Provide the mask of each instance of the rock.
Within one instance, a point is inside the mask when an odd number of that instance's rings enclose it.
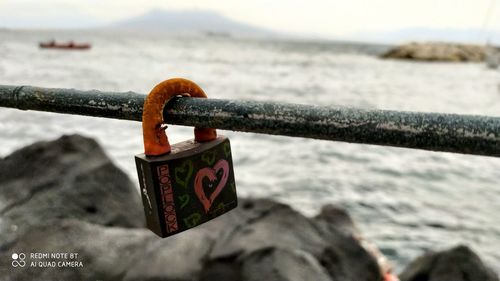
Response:
[[[0,280],[196,280],[206,255],[213,243],[206,230],[189,231],[169,239],[160,239],[150,231],[144,228],[145,222],[139,194],[135,186],[124,173],[115,166],[94,140],[73,134],[51,142],[39,142],[15,152],[0,161],[0,268]],[[78,253],[83,268],[37,268],[31,267],[16,270],[12,266],[12,253],[26,253],[28,262],[52,261],[52,259],[32,259],[28,254],[35,253]]]
[[[412,42],[404,45],[398,46],[381,55],[382,58],[406,59],[424,61],[439,61],[462,62],[480,62],[485,60],[486,53],[494,50],[494,48],[477,45],[452,43],[437,42],[419,43]]]
[[[142,227],[145,223],[144,215],[141,209],[141,201],[137,189],[128,178],[126,174],[115,166],[100,147],[94,140],[76,135],[71,136],[64,136],[55,141],[49,142],[39,142],[19,150],[0,160],[0,241],[5,242],[14,240],[25,232],[28,227],[40,224],[50,224],[58,220],[66,218],[73,218],[88,222],[111,226],[134,227]]]
[[[347,213],[333,206],[325,206],[317,217],[310,219],[286,205],[266,199],[241,199],[238,208],[203,225],[166,239],[161,239],[144,227],[144,216],[137,189],[124,173],[115,167],[96,142],[74,134],[51,142],[40,142],[15,152],[0,161],[0,281],[19,280],[168,280],[182,281],[193,280],[337,280],[378,281],[382,279],[381,269],[377,263],[377,255],[370,251]],[[72,259],[76,264],[81,263],[83,267],[34,267],[30,263],[69,261],[65,259],[31,257],[31,253],[77,253],[79,257]],[[12,253],[25,253],[26,268],[13,268]]]
[[[78,253],[77,261],[81,261],[84,267],[68,267],[64,268],[54,267],[39,268],[39,267],[12,268],[10,263],[12,259],[4,257],[0,260],[0,267],[6,271],[0,273],[0,280],[38,280],[42,281],[47,280],[121,280],[121,276],[138,257],[144,256],[143,252],[155,237],[149,233],[140,229],[130,229],[114,227],[107,227],[76,220],[64,219],[52,225],[40,225],[34,226],[9,247],[8,253],[24,253],[28,255],[27,259],[29,266],[31,262],[40,263],[38,262],[59,261],[58,259],[38,259],[30,257],[30,253],[56,253],[60,252],[69,253]]]
[[[249,255],[242,258],[242,275],[240,280],[249,281],[259,281],[263,280],[272,281],[301,281],[305,280],[328,281],[332,280],[328,273],[314,257],[310,253],[299,250],[272,248],[264,248],[253,252]]]
[[[449,250],[441,252],[432,252],[418,258],[409,265],[400,275],[401,281],[440,281],[444,280],[449,281],[498,281],[499,279],[497,275],[483,264],[481,260],[472,250],[465,246],[458,246]]]
[[[195,280],[199,273],[203,264],[203,260],[210,248],[211,242],[203,232],[185,232],[185,235],[172,237],[172,239],[160,239],[148,230],[117,227],[108,227],[75,220],[63,219],[56,225],[47,225],[34,227],[9,248],[10,253],[30,252],[33,248],[40,253],[52,253],[56,252],[73,253],[78,253],[79,257],[75,260],[82,262],[83,267],[67,268],[54,267],[42,268],[28,268],[21,270],[12,270],[5,274],[0,275],[0,280],[131,280]],[[0,268],[7,269],[12,268],[10,264],[11,259],[1,258],[0,263]],[[48,260],[28,259],[35,262]]]
[[[333,280],[382,280],[382,274],[375,257],[363,248],[353,233],[346,231],[344,217],[337,223],[332,215],[328,221],[321,216],[316,219],[309,219],[286,205],[266,200],[255,200],[253,201],[243,201],[242,208],[226,217],[236,216],[241,219],[229,219],[235,222],[235,228],[216,241],[212,251],[209,255],[210,262],[204,270],[204,280],[230,280],[224,278],[225,272],[230,270],[233,276],[240,276],[245,272],[238,272],[245,269],[245,259],[253,253],[260,252],[275,254],[276,252],[297,253],[293,251],[307,253],[319,263]],[[254,216],[240,215],[239,212],[251,212]],[[302,268],[305,263],[297,263],[296,267]],[[232,264],[238,264],[241,268],[234,268]],[[297,256],[292,259],[288,259],[297,261]],[[241,216],[248,219],[242,221]],[[260,212],[260,216],[255,214]]]
[[[155,236],[149,245],[136,245],[137,250],[146,246],[147,250],[141,255],[136,256],[134,261],[126,272],[123,281],[176,280],[176,281],[189,280],[198,280],[201,270],[202,270],[209,252],[211,250],[214,240],[210,237],[206,231],[200,230],[196,231],[187,231],[179,235],[174,236],[167,239],[161,239]]]
[[[344,276],[339,280],[379,280],[381,274],[392,271],[392,266],[373,244],[364,239],[347,212],[344,210],[332,205],[324,205],[315,220],[318,224],[318,228],[327,242],[329,246],[321,257],[322,263],[328,270],[332,276]],[[353,269],[350,271],[345,271],[346,268]]]

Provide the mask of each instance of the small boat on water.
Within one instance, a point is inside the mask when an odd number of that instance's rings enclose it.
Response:
[[[83,50],[90,49],[91,45],[87,43],[76,43],[72,41],[70,41],[66,43],[57,43],[53,40],[49,42],[43,42],[39,43],[39,47],[43,49],[54,49],[75,50]]]

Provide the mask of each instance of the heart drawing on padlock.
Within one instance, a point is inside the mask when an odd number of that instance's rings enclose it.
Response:
[[[200,169],[197,173],[195,179],[195,192],[198,198],[202,204],[207,214],[213,203],[216,198],[224,188],[226,184],[229,174],[229,165],[227,161],[221,158],[212,168],[208,167]],[[211,182],[217,181],[217,174],[221,169],[223,173],[222,176],[217,186],[213,192],[208,197],[203,187],[203,180],[206,176]]]

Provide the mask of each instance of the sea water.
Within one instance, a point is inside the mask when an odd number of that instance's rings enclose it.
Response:
[[[500,116],[500,73],[477,63],[427,63],[378,59],[376,55],[387,47],[381,46],[327,42],[244,39],[221,37],[94,31],[23,31],[1,30],[0,35],[0,84],[101,90],[106,91],[132,91],[147,93],[160,81],[173,77],[185,77],[198,83],[211,98],[281,102],[429,112],[440,112]],[[446,248],[459,244],[471,245],[493,268],[500,269],[500,159],[394,148],[226,131],[218,131],[231,139],[238,192],[241,196],[270,197],[290,204],[296,209],[308,215],[314,215],[322,204],[337,204],[348,210],[366,237],[374,242],[401,270],[408,262],[426,251]],[[63,134],[77,133],[96,138],[115,162],[136,182],[134,155],[143,151],[141,125],[135,122],[7,109],[0,108],[0,157],[35,141],[53,139]],[[92,42],[92,49],[87,51],[63,51],[38,49],[38,42],[52,39]],[[167,133],[173,143],[193,137],[193,128],[170,126]]]

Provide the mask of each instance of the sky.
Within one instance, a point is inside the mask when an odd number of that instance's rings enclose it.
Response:
[[[329,38],[350,37],[363,34],[390,32],[412,28],[442,29],[482,29],[485,25],[487,30],[500,31],[500,4],[500,0],[343,0],[219,0],[215,1],[199,0],[166,1],[150,0],[122,0],[118,1],[104,0],[0,0],[0,27],[18,28],[89,27],[98,26],[139,15],[155,8],[174,10],[198,9],[215,11],[231,19],[281,32],[316,35]],[[492,10],[488,18],[487,10]]]

